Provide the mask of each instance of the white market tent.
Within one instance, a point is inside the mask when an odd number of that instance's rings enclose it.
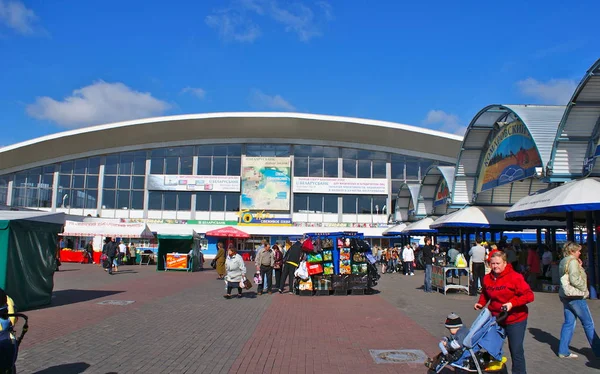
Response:
[[[600,179],[596,178],[587,178],[581,180],[570,182],[549,190],[539,192],[521,199],[510,208],[506,213],[506,218],[510,220],[535,219],[565,219],[566,213],[570,212],[574,214],[574,219],[581,221],[586,219],[586,212],[600,210]]]
[[[438,230],[430,228],[430,225],[434,222],[433,218],[428,217],[412,223],[406,227],[402,230],[402,234],[407,235],[420,235],[430,233],[434,233]]]
[[[487,206],[469,206],[454,212],[443,216],[434,221],[429,227],[436,229],[449,228],[485,228],[501,230],[532,228],[564,228],[566,223],[548,221],[534,220],[515,222],[505,220],[505,214],[509,207]]]
[[[59,235],[66,236],[84,237],[101,236],[119,238],[154,238],[153,234],[145,223],[127,223],[105,222],[84,222],[66,221],[64,231],[64,232]]]
[[[401,224],[396,225],[386,229],[382,232],[382,235],[387,236],[391,236],[400,235],[402,232],[407,226],[405,223],[401,223]]]

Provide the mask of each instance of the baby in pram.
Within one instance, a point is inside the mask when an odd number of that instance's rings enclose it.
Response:
[[[462,319],[455,313],[451,313],[446,317],[445,326],[448,330],[450,336],[444,336],[439,343],[439,346],[441,353],[433,358],[428,358],[424,365],[435,371],[438,365],[447,357],[449,358],[451,355],[463,348],[462,342],[467,335],[469,331],[463,324]]]
[[[492,316],[488,309],[483,309],[468,331],[463,325],[459,316],[453,313],[448,316],[445,324],[451,335],[441,341],[439,345],[441,352],[435,358],[426,360],[425,365],[433,372],[438,373],[449,365],[464,372],[491,373],[507,373],[506,359],[502,354],[502,348],[505,337],[504,329],[498,324],[498,320]],[[498,316],[499,320],[506,317],[505,313]]]

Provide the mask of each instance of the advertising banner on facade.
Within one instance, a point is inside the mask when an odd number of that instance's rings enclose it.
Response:
[[[290,157],[242,157],[241,206],[241,210],[265,210],[274,211],[289,210],[290,206]]]
[[[148,190],[171,191],[208,191],[231,192],[240,192],[240,176],[218,176],[196,175],[160,175],[154,174],[147,176]]]
[[[384,179],[358,178],[329,178],[307,177],[294,177],[293,182],[293,189],[294,193],[307,193],[330,194],[354,194],[377,195],[388,195],[388,181]]]
[[[526,126],[520,120],[516,120],[502,127],[491,142],[480,167],[476,192],[481,192],[502,185],[527,178],[535,175],[535,168],[543,166],[536,146]]]
[[[442,177],[441,180],[436,189],[435,198],[433,204],[434,208],[435,207],[442,205],[446,203],[449,196],[449,190],[446,179]]]
[[[238,213],[239,219],[239,225],[250,225],[291,226],[292,224],[292,220],[289,214],[274,214],[267,212],[263,211],[257,212],[252,212],[243,210]]]

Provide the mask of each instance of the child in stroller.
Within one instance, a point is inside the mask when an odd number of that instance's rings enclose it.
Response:
[[[505,337],[504,329],[497,322],[507,317],[505,311],[496,318],[492,316],[488,309],[483,309],[468,331],[463,327],[460,317],[453,313],[449,315],[446,321],[446,327],[450,330],[451,336],[442,340],[439,345],[442,352],[432,359],[428,358],[425,364],[430,370],[429,372],[439,373],[448,365],[458,369],[457,372],[495,373],[504,374],[508,372],[505,364],[507,360],[502,354],[502,348]]]
[[[5,292],[1,287],[0,290],[0,374],[11,374],[16,373],[15,363],[17,359],[19,346],[28,329],[28,319],[24,314],[14,313],[14,305],[11,298]],[[15,326],[17,318],[21,318],[25,321],[20,336],[16,337]]]

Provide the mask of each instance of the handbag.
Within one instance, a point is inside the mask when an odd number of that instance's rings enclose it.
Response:
[[[570,284],[569,275],[568,271],[570,262],[575,259],[570,259],[567,263],[565,267],[565,273],[561,276],[560,281],[561,286],[566,297],[572,297],[585,297],[584,298],[588,296],[588,291],[582,291],[579,289],[574,287]]]
[[[243,288],[247,290],[251,288],[253,283],[244,276],[242,279]]]
[[[305,280],[309,278],[306,261],[301,261],[301,262],[296,270],[295,269],[294,275],[299,278],[303,280]]]
[[[210,265],[214,270],[216,267],[216,259],[213,259],[210,264]]]
[[[307,266],[308,276],[313,275],[322,274],[324,270],[323,267],[324,266],[320,263],[308,263]]]
[[[307,238],[302,244],[302,248],[301,246],[303,252],[314,252],[314,246],[311,239]]]

